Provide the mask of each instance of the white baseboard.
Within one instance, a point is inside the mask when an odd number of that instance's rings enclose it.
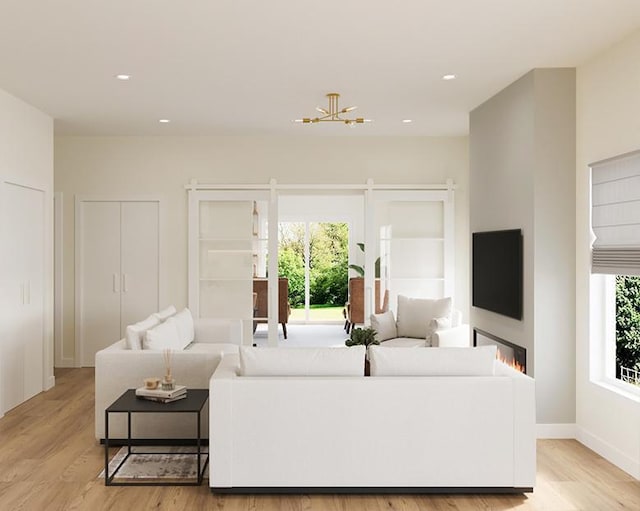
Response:
[[[576,439],[576,424],[536,424],[536,434],[538,439]]]
[[[74,368],[76,367],[74,358],[70,358],[66,357],[68,358],[62,358],[59,363],[54,367],[58,368]]]
[[[626,453],[621,451],[617,448],[581,427],[577,427],[576,435],[576,439],[581,443],[635,478],[640,480],[640,461],[629,457]]]

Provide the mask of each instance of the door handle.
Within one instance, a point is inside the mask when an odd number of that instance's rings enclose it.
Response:
[[[127,274],[124,274],[123,272],[122,279],[122,288],[124,293],[128,292],[127,291]]]
[[[118,275],[117,273],[113,273],[113,291],[114,293],[118,293],[119,291],[118,283],[119,283]]]

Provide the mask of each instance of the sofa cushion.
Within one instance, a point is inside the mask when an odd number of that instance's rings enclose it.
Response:
[[[429,324],[432,319],[444,317],[451,317],[452,301],[450,297],[439,299],[430,299],[412,298],[401,295],[398,296],[397,319],[397,328],[399,337],[427,338]]]
[[[371,326],[376,332],[376,339],[380,342],[398,337],[395,319],[392,311],[390,310],[380,314],[371,314],[370,319]]]
[[[240,346],[240,376],[364,376],[365,346],[325,348],[280,348],[262,347],[258,348],[245,346]]]
[[[411,347],[409,348],[418,347],[425,347],[425,339],[407,338],[403,338],[398,337],[390,339],[383,342],[382,346],[389,347]]]
[[[494,369],[496,353],[496,346],[487,346],[463,348],[459,347],[451,348],[430,348],[411,350],[396,347],[370,346],[369,351],[370,371],[372,376],[494,376]]]
[[[143,348],[146,350],[160,350],[169,349],[178,351],[179,350],[183,350],[184,346],[181,342],[177,323],[174,317],[170,317],[164,322],[157,325],[153,328],[146,331],[143,343]]]
[[[171,305],[166,308],[153,314],[160,322],[164,322],[165,321],[170,317],[177,313],[175,306]]]
[[[192,315],[189,309],[186,308],[169,318],[175,320],[178,332],[179,343],[181,347],[180,349],[183,349],[194,341],[194,323]]]
[[[153,314],[144,320],[126,327],[126,335],[127,348],[131,350],[141,350],[146,331],[160,324],[160,320]]]
[[[229,355],[231,354],[236,355],[238,354],[238,345],[230,343],[202,343],[194,342],[184,349],[185,352],[206,354]]]

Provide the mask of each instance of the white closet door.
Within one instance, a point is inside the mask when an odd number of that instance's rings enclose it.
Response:
[[[44,193],[38,190],[26,189],[24,208],[21,213],[23,221],[26,227],[22,234],[22,239],[24,250],[24,263],[25,295],[24,312],[25,318],[24,329],[20,334],[22,339],[24,372],[23,376],[24,388],[24,401],[43,391],[44,331]]]
[[[44,240],[43,191],[5,183],[2,190],[3,247],[3,309],[6,315],[0,340],[0,405],[3,411],[9,410],[43,390],[43,348],[44,328],[43,281],[44,271],[43,258]]]
[[[120,269],[120,202],[83,201],[82,204],[80,232],[75,234],[80,237],[80,261],[75,262],[80,264],[80,297],[75,297],[81,301],[81,316],[79,320],[79,338],[75,341],[82,343],[82,366],[95,366],[95,353],[120,339],[120,291],[122,279]]]
[[[121,261],[122,283],[121,306],[121,338],[125,335],[126,326],[141,320],[159,309],[159,204],[156,200],[147,202],[121,202],[121,209],[122,216],[121,225]]]

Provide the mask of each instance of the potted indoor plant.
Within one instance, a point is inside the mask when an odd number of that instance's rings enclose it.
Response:
[[[345,341],[345,345],[348,346],[364,345],[365,348],[371,345],[379,345],[380,341],[376,339],[377,331],[370,327],[361,328],[357,327],[351,331],[350,338]],[[365,358],[365,363],[364,372],[365,376],[370,376],[370,368],[368,359]]]

